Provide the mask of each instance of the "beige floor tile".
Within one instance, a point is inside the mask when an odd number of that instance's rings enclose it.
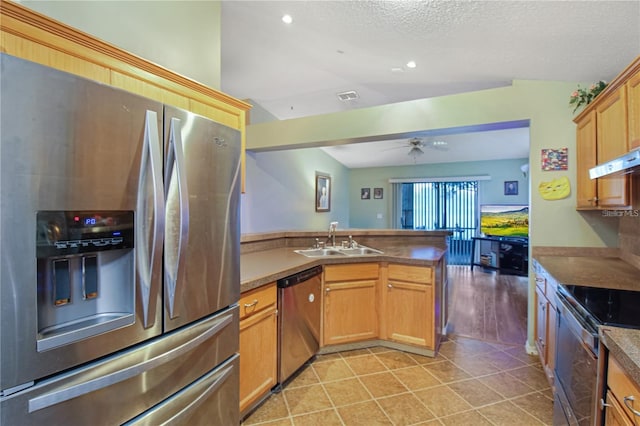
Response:
[[[468,356],[457,356],[456,358],[451,360],[455,365],[461,368],[468,373],[473,377],[483,376],[496,373],[501,371],[499,368],[483,359],[478,357]]]
[[[414,392],[414,393],[436,417],[440,417],[470,410],[473,407],[446,385],[426,389]]]
[[[380,353],[384,352],[393,351],[393,349],[382,346],[376,346],[368,348],[372,353]]]
[[[473,380],[468,380],[452,383],[447,386],[452,389],[473,407],[479,407],[504,400],[502,396],[477,380]]]
[[[372,395],[376,398],[403,393],[409,390],[390,372],[384,372],[363,376],[359,376],[360,380]]]
[[[489,353],[480,355],[476,357],[498,368],[503,371],[523,367],[527,365],[518,359],[502,351],[496,351]]]
[[[353,378],[337,381],[324,384],[325,389],[331,400],[336,407],[347,405],[372,399],[371,395],[357,378]]]
[[[331,402],[323,389],[322,385],[318,384],[294,389],[285,389],[283,392],[290,412],[293,416],[322,410],[332,408]]]
[[[342,426],[342,422],[339,416],[335,410],[331,409],[332,410],[325,410],[293,417],[292,420],[294,426]]]
[[[334,352],[336,353],[320,354],[316,355],[315,359],[313,360],[313,364],[322,363],[320,362],[330,361],[342,358],[339,352]]]
[[[533,392],[534,389],[516,378],[505,372],[504,372],[478,378],[479,381],[502,395],[506,398],[512,398]]]
[[[311,366],[315,371],[317,376],[321,382],[340,380],[355,376],[345,361],[341,358],[319,363],[315,363]]]
[[[403,368],[417,365],[417,362],[411,357],[405,353],[400,351],[390,351],[376,354],[377,358],[388,368],[392,370],[400,368]]]
[[[287,417],[287,418],[271,421],[265,422],[260,423],[259,426],[292,426],[293,424],[291,418]],[[246,425],[246,423],[242,423],[242,426]]]
[[[495,351],[495,346],[490,343],[475,339],[473,339],[462,337],[458,337],[455,342],[457,346],[461,348],[466,352],[473,354],[487,353]]]
[[[545,424],[550,425],[553,423],[553,400],[542,393],[535,393],[511,400],[512,403],[532,415]]]
[[[299,371],[297,375],[286,385],[287,389],[290,389],[303,386],[306,386],[319,383],[319,380],[315,373],[314,369],[308,364],[303,370]]]
[[[445,358],[439,355],[435,357],[426,356],[410,353],[406,354],[419,364],[421,365],[428,364],[445,360]]]
[[[411,425],[434,418],[433,414],[411,393],[406,393],[389,397],[377,399],[378,403],[389,418],[390,418],[394,425],[400,426]]]
[[[362,375],[376,373],[380,372],[387,371],[387,369],[380,361],[376,355],[370,354],[363,356],[347,358],[346,357],[345,361],[357,375]]]
[[[471,378],[471,376],[463,370],[455,365],[450,361],[442,361],[442,362],[430,364],[423,366],[426,370],[432,374],[442,382],[447,383]]]
[[[523,362],[528,365],[540,364],[540,360],[539,356],[535,355],[531,355],[527,353],[524,347],[518,346],[504,350],[504,352]]]
[[[477,411],[475,410],[465,412],[456,414],[451,416],[443,417],[439,419],[444,425],[449,426],[492,426],[492,423],[490,422]]]
[[[546,376],[542,369],[532,366],[527,366],[516,369],[508,371],[509,374],[526,383],[530,386],[537,390],[541,390],[548,389],[550,385]]]
[[[255,411],[242,423],[245,425],[249,425],[280,419],[287,418],[289,414],[284,398],[283,394],[279,393],[271,396]]]
[[[417,390],[440,385],[441,383],[438,379],[421,366],[415,366],[402,369],[394,370],[393,373],[409,390]]]
[[[478,410],[481,414],[491,421],[495,426],[511,426],[515,425],[524,426],[537,426],[543,424],[535,418],[508,401],[505,401],[500,403],[484,407]]]
[[[355,404],[338,408],[338,412],[345,426],[358,426],[391,425],[392,423],[380,408],[373,400],[361,403]]]

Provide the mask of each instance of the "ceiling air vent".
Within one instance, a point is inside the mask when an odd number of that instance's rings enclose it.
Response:
[[[357,99],[359,97],[357,93],[354,91],[344,91],[346,92],[338,93],[337,96],[341,101],[345,102]]]

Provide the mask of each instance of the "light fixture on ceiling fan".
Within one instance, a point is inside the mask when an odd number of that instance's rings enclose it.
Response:
[[[420,138],[413,138],[408,141],[409,149],[408,155],[414,158],[414,162],[418,156],[425,154],[422,148],[430,148],[438,150],[447,151],[447,142],[439,140],[427,142],[422,141]]]

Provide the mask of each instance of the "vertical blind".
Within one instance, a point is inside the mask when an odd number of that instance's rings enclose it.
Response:
[[[392,187],[394,208],[392,214],[392,220],[396,228],[406,229],[449,230],[453,232],[449,247],[449,264],[469,264],[471,251],[471,238],[475,236],[478,220],[478,180],[469,181],[407,182],[392,183]]]

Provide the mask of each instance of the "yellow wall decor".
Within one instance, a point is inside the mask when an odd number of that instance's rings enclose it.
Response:
[[[570,181],[566,175],[548,182],[541,182],[538,187],[538,190],[541,196],[545,200],[558,200],[566,198],[570,195],[571,189]]]

